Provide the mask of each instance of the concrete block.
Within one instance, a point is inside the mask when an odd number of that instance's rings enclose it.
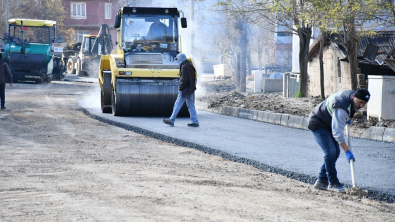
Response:
[[[281,124],[281,118],[283,114],[279,113],[275,113],[274,118],[274,123],[277,124]]]
[[[373,128],[371,132],[371,139],[380,140],[380,141],[383,140],[384,130],[387,128],[383,127],[373,127]]]
[[[288,122],[289,120],[290,114],[282,114],[280,124],[286,126],[288,126]]]
[[[239,112],[238,116],[241,118],[250,119],[252,119],[252,115],[251,110],[242,108],[239,108]]]
[[[383,135],[383,140],[386,141],[391,142],[395,142],[395,129],[393,128],[386,128]]]
[[[196,100],[195,103],[196,110],[197,109],[205,110],[209,108],[209,103],[204,102]]]
[[[226,106],[222,106],[220,109],[220,113],[224,115],[230,115],[230,108],[232,107]]]
[[[374,127],[370,127],[369,129],[364,132],[361,136],[361,138],[370,139],[371,138],[371,134],[372,130]]]
[[[267,114],[266,116],[266,120],[265,118],[265,114],[264,116],[265,112],[266,111],[258,111],[257,114],[257,119],[255,120],[263,122],[267,122]]]
[[[290,115],[288,122],[288,125],[295,128],[301,128],[299,129],[303,128],[303,117],[298,116],[294,116]]]
[[[234,116],[239,116],[240,108],[235,107],[231,107],[231,115]]]
[[[271,112],[273,113],[268,113],[268,115],[267,122],[271,123],[275,123],[274,119],[275,121],[275,115],[276,113]]]
[[[302,116],[303,120],[302,125],[302,129],[304,129],[308,130],[308,123],[309,125],[308,117],[304,117],[304,119]]]
[[[253,120],[257,121],[258,119],[258,115],[259,111],[257,110],[251,110],[251,114],[252,120]]]
[[[269,114],[271,113],[275,113],[272,111],[267,110],[263,112],[265,113],[264,114],[263,118],[264,122],[269,122]]]
[[[237,108],[228,106],[224,106],[222,107],[221,108],[221,114],[231,116],[239,116],[239,109],[241,108]]]

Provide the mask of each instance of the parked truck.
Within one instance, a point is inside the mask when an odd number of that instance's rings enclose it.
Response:
[[[58,75],[57,71],[61,69],[58,56],[54,56],[54,50],[56,49],[53,44],[56,40],[56,21],[44,20],[22,19],[11,19],[8,21],[9,29],[9,33],[5,33],[3,40],[5,41],[4,56],[5,60],[10,66],[14,82],[23,81],[33,81],[37,83],[49,82],[54,78],[53,74]]]
[[[118,12],[115,19],[115,28],[117,28],[117,54],[101,55],[99,71],[99,82],[101,90],[101,109],[103,113],[112,113],[116,116],[170,116],[172,112],[174,103],[178,95],[179,75],[179,64],[175,58],[177,54],[181,52],[181,38],[179,35],[179,28],[178,24],[181,12],[176,8],[123,7]],[[150,31],[152,23],[160,21],[159,32]],[[178,115],[185,116],[189,115],[188,111],[185,104]],[[182,28],[187,28],[187,23],[186,18],[182,17],[181,22]],[[192,58],[188,57],[189,60],[193,62]]]

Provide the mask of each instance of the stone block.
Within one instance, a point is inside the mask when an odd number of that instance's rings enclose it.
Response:
[[[269,114],[271,113],[275,113],[272,111],[267,110],[263,112],[265,113],[264,114],[263,118],[264,122],[269,122]]]
[[[252,115],[251,110],[242,108],[239,108],[239,112],[238,116],[241,118],[250,119],[252,119]]]
[[[281,123],[281,118],[283,114],[279,113],[275,113],[274,118],[274,123],[280,125]]]
[[[365,131],[361,136],[361,138],[370,139],[371,138],[371,134],[372,130],[374,127],[371,127]]]
[[[386,128],[384,127],[373,127],[372,131],[371,132],[371,139],[380,140],[380,141],[384,139],[383,138],[384,132]]]
[[[239,109],[241,108],[237,108],[228,106],[222,106],[220,112],[221,114],[231,116],[239,116]]]
[[[295,128],[303,128],[303,117],[298,116],[294,116],[290,115],[288,122],[288,125]]]
[[[395,142],[395,129],[393,128],[386,128],[383,135],[383,140],[386,141],[391,142]]]
[[[286,126],[288,126],[288,123],[290,115],[288,114],[282,114],[281,117],[280,124]]]
[[[196,109],[200,109],[205,110],[209,108],[209,103],[204,102],[196,100],[195,103],[195,105]]]
[[[267,114],[265,117],[265,111],[258,111],[257,114],[257,119],[255,120],[263,122],[267,122]]]
[[[267,122],[271,123],[275,123],[275,114],[277,113],[270,112],[272,113],[268,113],[268,115]]]
[[[302,125],[302,129],[304,129],[308,130],[308,123],[309,125],[308,117],[303,117],[305,118],[301,117],[303,118]]]
[[[258,119],[258,115],[259,111],[257,110],[251,110],[251,114],[252,120],[253,120],[257,121]]]

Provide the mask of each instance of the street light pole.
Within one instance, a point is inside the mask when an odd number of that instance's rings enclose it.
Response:
[[[191,0],[191,22],[192,20],[191,25],[191,30],[190,28],[191,32],[191,54],[195,53],[194,52],[194,29],[193,31],[194,27],[194,1],[196,0]]]

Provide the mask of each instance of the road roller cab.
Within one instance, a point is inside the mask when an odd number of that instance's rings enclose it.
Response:
[[[115,28],[117,28],[117,54],[103,55],[101,57],[99,73],[99,82],[101,89],[101,107],[103,113],[112,113],[117,116],[170,116],[176,99],[178,94],[179,76],[179,65],[175,58],[177,54],[181,52],[181,43],[179,33],[178,24],[180,13],[176,8],[154,8],[132,7],[124,7],[119,10],[115,20]],[[180,115],[185,116],[189,114],[185,106],[180,112]],[[181,27],[186,28],[186,19],[181,17]]]

